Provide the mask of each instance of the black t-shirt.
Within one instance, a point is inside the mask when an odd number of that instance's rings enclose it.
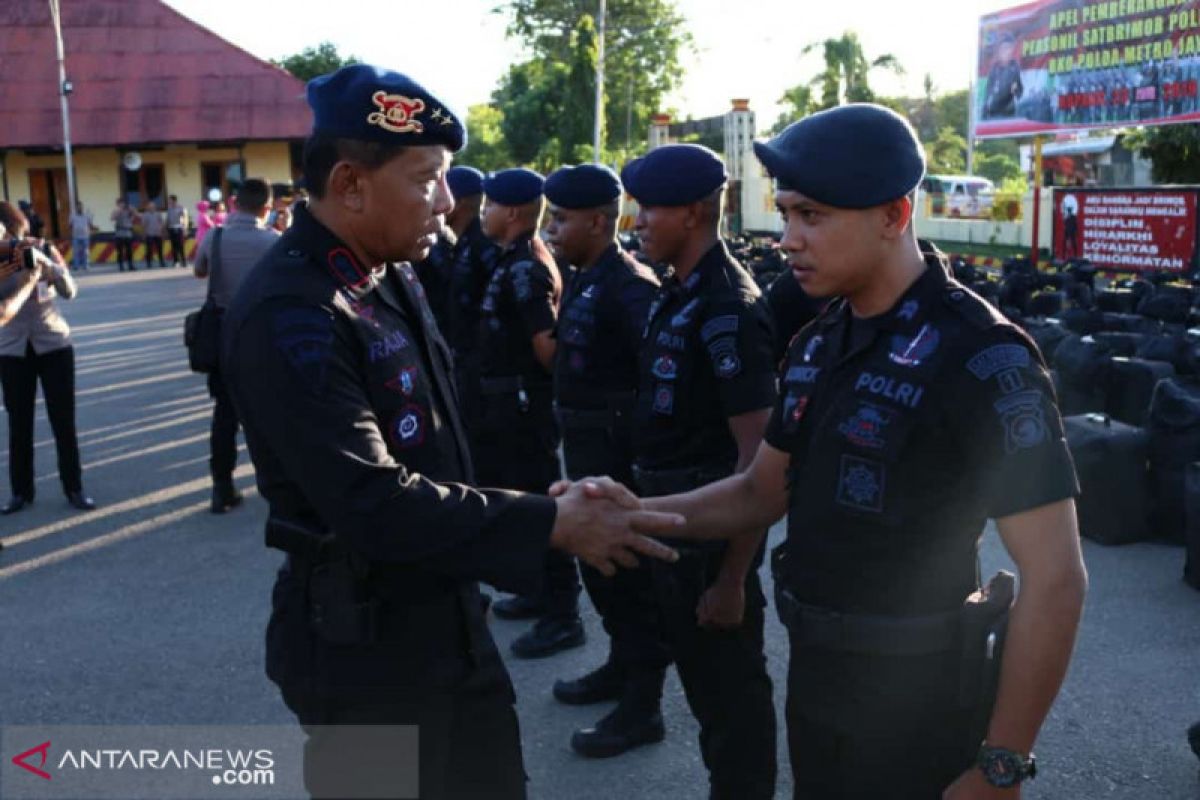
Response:
[[[780,395],[764,438],[771,447],[792,454],[789,528],[780,577],[800,601],[841,611],[886,614],[921,614],[954,609],[977,587],[976,551],[985,522],[1077,495],[1078,487],[1049,375],[1034,343],[976,295],[948,277],[934,258],[925,272],[886,315],[852,322],[848,304],[839,301],[796,338],[782,367]]]
[[[775,351],[777,360],[782,359],[786,352],[788,344],[800,330],[817,316],[822,306],[821,302],[811,297],[805,292],[788,268],[777,276],[765,292],[766,302],[772,314],[775,333]]]
[[[453,252],[448,305],[450,322],[443,330],[458,360],[462,359],[475,351],[479,340],[480,308],[483,296],[500,254],[500,248],[483,234],[479,219],[474,219],[458,239]]]
[[[659,285],[654,273],[613,244],[593,267],[575,274],[565,295],[558,324],[555,372],[555,395],[560,407],[587,410],[606,409],[606,396],[621,392],[634,393],[638,384],[638,354],[650,304]]]
[[[651,307],[639,358],[639,390],[634,416],[635,462],[643,469],[659,470],[735,464],[738,452],[727,422],[732,417],[770,407],[776,396],[771,319],[761,293],[746,270],[733,259],[721,242],[704,255],[683,284],[672,276],[662,285]]]
[[[522,376],[548,384],[549,375],[535,357],[532,340],[537,333],[554,330],[562,287],[561,277],[553,259],[541,239],[530,233],[521,237],[502,253],[493,272],[482,301],[479,347],[481,374],[486,377]]]

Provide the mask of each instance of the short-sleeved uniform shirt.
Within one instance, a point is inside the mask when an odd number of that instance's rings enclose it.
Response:
[[[532,339],[537,333],[554,330],[562,288],[562,280],[555,262],[541,239],[531,232],[523,235],[502,252],[492,273],[481,304],[479,350],[483,377],[502,377],[521,376],[534,383],[549,383],[549,374],[537,360],[533,348]]]
[[[791,454],[791,492],[788,530],[777,577],[801,602],[845,612],[896,615],[939,613],[957,608],[978,585],[976,555],[985,522],[1077,495],[1078,487],[1049,375],[1035,344],[983,300],[949,277],[940,260],[929,256],[925,272],[889,311],[872,319],[855,319],[844,300],[836,303],[795,338],[782,368],[780,394],[765,436],[768,445]]]
[[[638,385],[638,356],[649,308],[659,284],[653,272],[613,244],[591,268],[576,273],[566,291],[558,324],[555,372],[555,396],[559,407],[582,410],[602,410],[607,408],[606,398],[615,393],[634,393]]]
[[[728,425],[729,418],[771,407],[775,397],[775,365],[770,317],[760,291],[747,271],[732,258],[723,243],[718,242],[702,257],[691,274],[682,283],[673,275],[666,278],[651,306],[639,358],[639,387],[634,416],[635,464],[646,470],[671,470],[719,465],[732,469],[737,459],[737,447]]]

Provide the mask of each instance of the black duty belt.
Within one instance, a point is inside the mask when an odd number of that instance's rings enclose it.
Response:
[[[565,429],[606,429],[628,425],[637,395],[633,392],[612,393],[606,397],[606,407],[591,409],[574,409],[555,404],[555,413],[561,427]]]
[[[550,385],[547,381],[528,380],[523,376],[490,377],[485,377],[480,379],[480,390],[483,395],[518,394],[524,391],[550,391]]]
[[[960,645],[961,611],[929,615],[897,617],[861,614],[846,614],[800,603],[791,592],[777,584],[775,592],[777,608],[782,622],[789,629],[792,644],[840,652],[894,656],[931,654],[955,651]]]
[[[278,549],[306,562],[319,563],[332,560],[343,554],[344,550],[334,535],[322,526],[292,519],[271,515],[266,522],[265,531],[265,542],[268,547]]]
[[[635,481],[642,492],[653,495],[664,495],[685,492],[730,476],[734,472],[731,465],[714,464],[671,470],[652,470],[643,468],[634,464],[632,470]]]

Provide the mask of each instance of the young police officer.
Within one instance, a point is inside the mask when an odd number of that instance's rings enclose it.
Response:
[[[630,163],[621,174],[626,189],[641,205],[636,222],[644,255],[673,269],[652,304],[639,355],[639,391],[634,414],[635,484],[650,496],[684,491],[727,476],[749,464],[759,444],[776,393],[769,312],[749,274],[730,255],[718,237],[726,175],[723,163],[711,150],[695,145],[668,145]],[[757,573],[763,527],[725,543],[693,544],[675,567],[652,571],[662,622],[690,706],[701,725],[700,749],[709,772],[712,798],[773,798],[776,774],[774,709],[763,649],[764,600]]]
[[[850,104],[798,121],[755,152],[777,181],[776,201],[787,225],[782,243],[796,278],[813,297],[842,297],[794,339],[783,368],[781,393],[760,451],[748,472],[699,491],[645,502],[645,507],[687,514],[687,538],[723,538],[788,516],[788,540],[774,555],[778,604],[791,640],[787,718],[796,797],[1010,798],[1019,796],[1019,782],[1035,773],[1031,747],[1064,677],[1086,590],[1073,501],[1078,488],[1048,373],[1036,347],[1020,330],[951,278],[937,258],[922,259],[912,227],[913,193],[925,172],[921,147],[907,121],[880,106]],[[977,548],[989,516],[1020,571],[1020,592],[1009,616],[995,702],[974,688],[999,638],[977,636],[964,602],[978,587]]]
[[[483,231],[501,250],[482,301],[479,347],[480,369],[480,415],[474,435],[478,459],[477,469],[482,483],[533,492],[544,492],[561,475],[557,452],[559,437],[553,414],[552,370],[556,345],[553,336],[562,289],[560,272],[537,232],[544,207],[542,175],[518,167],[490,174],[482,184],[486,200],[482,220]],[[546,578],[540,595],[505,598],[494,605],[496,615],[511,619],[538,617],[536,625],[512,643],[512,652],[520,658],[538,658],[584,644],[585,635],[578,608],[580,585],[575,563],[556,551],[547,556]]]
[[[289,554],[275,585],[267,642],[267,671],[309,734],[305,755],[306,786],[316,796],[525,797],[524,780],[511,685],[483,618],[476,579],[515,591],[536,592],[541,581],[548,547],[562,548],[609,573],[613,560],[630,567],[632,550],[662,556],[661,546],[633,535],[629,528],[678,520],[629,516],[577,496],[557,498],[472,488],[472,466],[456,406],[450,359],[410,265],[432,247],[440,217],[453,207],[445,179],[450,153],[463,147],[464,127],[443,103],[405,75],[356,64],[308,84],[315,129],[305,148],[304,171],[312,202],[297,206],[294,224],[245,280],[224,321],[223,371],[243,422],[261,493],[270,505],[266,543]],[[362,741],[363,726],[416,725],[419,739],[419,787],[413,784],[413,764],[384,741]]]
[[[609,475],[626,482],[632,479],[632,411],[638,383],[638,353],[649,307],[659,282],[652,272],[623,251],[615,240],[622,187],[616,174],[606,167],[586,164],[559,169],[546,180],[545,195],[550,204],[545,237],[559,263],[577,267],[564,299],[558,327],[554,376],[556,411],[562,432],[566,473],[572,480],[591,475]],[[586,704],[619,698],[618,706],[593,728],[577,731],[571,740],[574,750],[590,757],[612,756],[642,744],[661,740],[665,734],[659,707],[664,676],[670,657],[659,630],[648,569],[627,570],[610,580],[584,564],[583,580],[612,640],[607,663],[577,680],[555,683],[554,694],[562,703]]]

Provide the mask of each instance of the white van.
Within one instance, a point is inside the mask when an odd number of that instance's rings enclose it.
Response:
[[[989,218],[994,204],[995,194],[995,186],[991,180],[974,176],[940,175],[929,175],[924,180],[921,188],[926,195],[930,204],[930,214],[936,215],[965,218]]]

